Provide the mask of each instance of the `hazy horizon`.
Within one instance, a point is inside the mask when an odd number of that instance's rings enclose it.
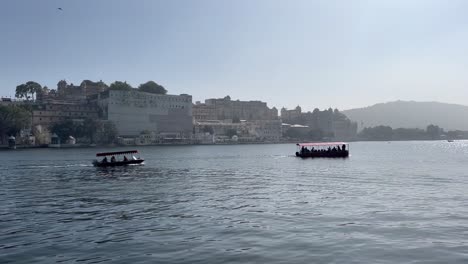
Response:
[[[110,83],[116,80],[126,81],[135,86],[151,79],[163,85],[173,94],[187,93],[193,95],[193,102],[230,95],[232,99],[266,101],[269,106],[293,108],[299,105],[306,111],[331,107],[343,110],[398,100],[413,101],[433,101],[466,105],[468,77],[468,62],[465,48],[468,43],[468,18],[465,14],[468,9],[468,2],[464,1],[355,1],[216,1],[212,0],[192,1],[98,1],[21,0],[2,2],[0,10],[0,58],[0,96],[13,96],[16,85],[32,80],[53,89],[61,78],[78,85],[83,79],[100,80]]]

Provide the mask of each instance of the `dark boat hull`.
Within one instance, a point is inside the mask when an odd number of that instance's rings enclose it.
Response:
[[[339,152],[320,152],[306,153],[302,154],[298,152],[296,152],[296,157],[307,158],[345,158],[349,156],[349,151],[341,151]]]
[[[107,167],[124,166],[138,164],[140,164],[144,162],[144,160],[142,159],[139,159],[135,160],[121,161],[113,162],[109,162],[101,163],[103,162],[94,161],[93,164],[96,167]]]

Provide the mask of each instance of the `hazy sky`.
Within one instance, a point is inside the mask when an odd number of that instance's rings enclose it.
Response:
[[[292,108],[299,104],[305,109],[336,107],[345,109],[394,100],[436,101],[468,104],[468,0],[413,0],[324,1],[226,0],[125,0],[0,0],[0,96],[13,95],[16,85],[31,80],[54,89],[61,78],[78,85],[84,79],[105,81],[124,80],[135,86],[148,80],[153,80],[165,86],[171,94],[188,93],[193,95],[194,101],[229,95],[234,99],[266,101],[271,106]]]

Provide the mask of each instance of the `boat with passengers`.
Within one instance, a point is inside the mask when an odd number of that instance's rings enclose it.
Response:
[[[345,158],[349,156],[349,144],[344,142],[318,142],[316,143],[300,143],[296,144],[298,149],[296,152],[296,157],[307,158]]]
[[[105,157],[101,160],[97,159],[93,161],[93,165],[97,167],[104,167],[123,166],[141,164],[145,161],[139,157],[135,157],[135,154],[139,153],[138,152],[137,150],[130,150],[130,151],[108,152],[102,153],[98,153],[97,152],[96,157],[100,158],[101,157]]]

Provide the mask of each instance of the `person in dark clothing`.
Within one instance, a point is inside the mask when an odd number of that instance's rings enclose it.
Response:
[[[107,157],[104,157],[103,161],[102,159],[102,163],[107,163],[108,162]]]
[[[116,160],[115,156],[113,156],[112,155],[111,160],[112,163],[116,162]]]
[[[346,145],[344,143],[342,146],[342,150],[345,151],[346,149]]]

